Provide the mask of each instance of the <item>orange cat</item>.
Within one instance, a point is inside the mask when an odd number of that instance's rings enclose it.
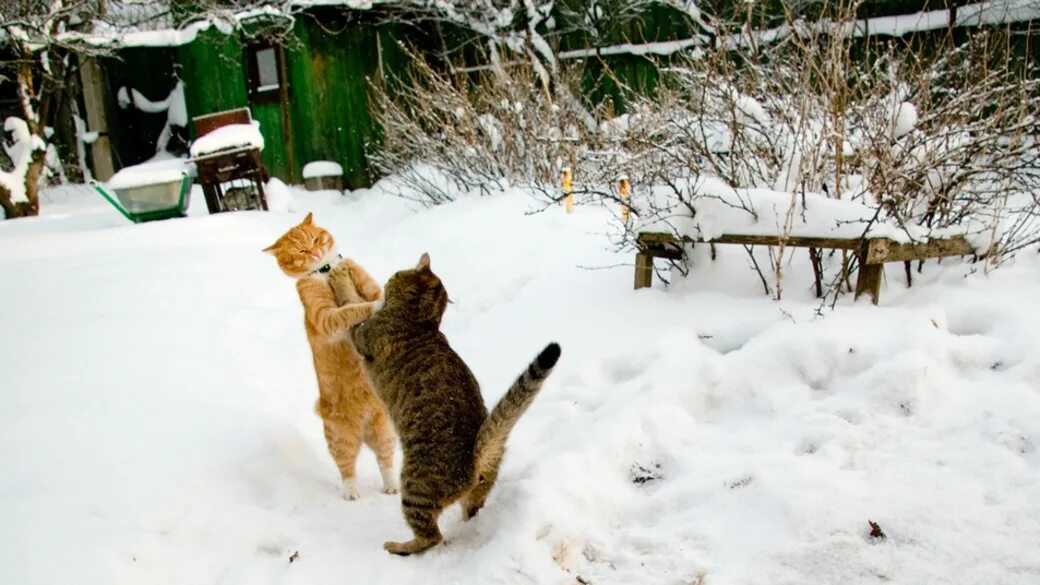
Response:
[[[367,319],[382,305],[382,289],[358,263],[338,255],[331,233],[313,224],[313,214],[309,213],[299,225],[293,227],[264,251],[275,256],[282,271],[297,281],[297,289],[304,308],[306,334],[311,347],[320,395],[315,409],[324,422],[324,431],[329,449],[341,473],[345,499],[352,500],[359,496],[356,483],[355,464],[363,442],[375,452],[382,476],[384,493],[397,493],[398,481],[393,472],[393,458],[397,440],[396,432],[383,404],[374,392],[348,334],[350,327]]]

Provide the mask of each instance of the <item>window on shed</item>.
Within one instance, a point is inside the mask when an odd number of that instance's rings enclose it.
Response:
[[[277,47],[269,45],[252,45],[247,47],[246,54],[248,73],[248,90],[250,98],[254,100],[278,100],[282,83],[281,72],[280,54]]]

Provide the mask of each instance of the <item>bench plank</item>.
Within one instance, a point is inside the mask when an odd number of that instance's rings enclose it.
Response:
[[[682,243],[701,243],[755,245],[799,247],[814,249],[834,249],[855,251],[859,261],[859,274],[856,285],[855,295],[857,299],[863,294],[870,294],[873,304],[878,305],[884,263],[954,256],[975,255],[975,250],[963,236],[944,239],[933,239],[926,242],[902,243],[886,238],[858,238],[854,239],[792,236],[776,236],[725,234],[708,241],[661,232],[641,232],[637,237],[637,248],[635,289],[652,286],[653,258],[681,259],[683,255]]]
[[[975,250],[962,235],[946,239],[933,239],[926,242],[912,243],[901,243],[886,239],[872,239],[866,263],[871,264],[879,264],[891,262],[918,260],[951,256],[975,255]]]

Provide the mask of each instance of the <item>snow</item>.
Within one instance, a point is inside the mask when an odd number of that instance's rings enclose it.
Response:
[[[917,123],[918,117],[917,109],[912,103],[906,102],[902,102],[896,107],[892,117],[892,129],[891,133],[894,138],[900,138],[908,134],[913,130]]]
[[[5,139],[3,146],[13,165],[11,172],[0,169],[0,183],[10,192],[11,202],[16,203],[28,201],[25,185],[25,178],[34,152],[40,150],[47,151],[47,146],[40,137],[30,133],[27,123],[22,119],[15,117],[7,117],[4,123],[4,130],[9,136],[10,146]]]
[[[695,38],[679,40],[655,42],[639,44],[627,43],[605,47],[595,48],[576,49],[565,51],[561,51],[558,55],[558,59],[564,60],[569,59],[581,59],[599,56],[630,55],[638,56],[653,55],[668,56],[695,47],[704,47],[708,38],[700,36]]]
[[[126,87],[120,87],[116,97],[121,108],[128,108],[132,102],[134,108],[149,113],[158,113],[169,112],[170,122],[175,125],[187,126],[187,116],[182,82],[178,80],[171,92],[164,100],[154,102],[148,99],[135,89],[130,88],[129,95]]]
[[[944,9],[923,12],[874,18],[860,21],[864,33],[872,35],[883,35],[899,37],[912,32],[921,32],[946,28],[949,24],[949,11]]]
[[[264,139],[260,132],[258,122],[254,121],[250,124],[232,124],[220,127],[195,140],[190,147],[190,153],[192,157],[196,157],[224,150],[242,147],[247,147],[264,149]]]
[[[839,28],[850,29],[855,36],[889,36],[900,37],[908,34],[948,28],[950,20],[949,10],[942,9],[890,16],[869,18],[847,23],[838,23],[827,20],[814,22],[807,26],[802,23],[797,27],[786,24],[770,29],[756,30],[751,33],[755,43],[774,43],[790,36],[808,32],[823,33]],[[1027,22],[1040,18],[1040,3],[1035,0],[994,0],[989,2],[968,4],[959,6],[955,26],[969,27]],[[584,59],[598,56],[629,55],[637,56],[650,55],[667,56],[692,49],[696,51],[709,45],[712,39],[706,35],[698,35],[690,38],[634,44],[630,43],[562,51],[557,55],[557,59]],[[723,46],[733,48],[749,45],[748,33],[742,33],[719,37]],[[691,12],[706,31],[712,32],[713,28],[704,25],[699,13]]]
[[[676,233],[709,241],[724,235],[770,236],[785,233],[790,236],[857,239],[863,237],[887,238],[902,243],[925,241],[929,239],[974,234],[971,228],[983,229],[974,225],[956,229],[934,229],[912,224],[897,225],[878,215],[877,209],[857,201],[833,199],[818,193],[801,194],[757,188],[735,189],[716,178],[702,177],[690,182],[678,182],[684,198],[692,201],[695,214],[688,209],[670,188],[657,187],[648,194],[633,196],[632,206],[638,219],[634,225],[635,231]],[[980,246],[986,243],[982,240],[976,240]]]
[[[313,161],[306,164],[302,170],[302,175],[304,179],[308,179],[322,177],[339,176],[343,176],[343,169],[341,165],[332,161]]]
[[[126,109],[132,106],[136,109],[144,112],[154,114],[167,113],[167,120],[156,142],[156,152],[166,152],[168,143],[172,135],[172,126],[187,127],[188,117],[183,82],[178,80],[174,87],[164,100],[156,102],[151,101],[135,89],[128,90],[125,86],[120,88],[117,93],[117,101],[120,108]]]
[[[292,193],[289,187],[279,179],[272,177],[267,183],[264,188],[265,197],[269,211],[274,212],[287,213],[291,209],[293,198]]]
[[[180,182],[183,176],[193,174],[186,159],[171,157],[167,155],[158,155],[141,164],[125,167],[117,172],[105,183],[105,187],[111,190],[118,190],[172,182]]]
[[[86,145],[94,144],[98,139],[100,135],[97,131],[86,131],[86,122],[77,114],[73,114],[73,121],[77,139],[76,143],[77,155],[77,160],[81,175],[84,181],[88,183],[93,179],[92,173],[88,164]],[[75,110],[78,111],[78,105]]]
[[[1040,576],[1040,362],[1039,256],[1034,248],[988,277],[955,260],[929,264],[906,290],[900,266],[890,266],[881,308],[846,300],[820,315],[807,287],[808,264],[792,261],[785,301],[763,298],[742,250],[720,246],[715,263],[698,247],[692,274],[670,287],[632,291],[631,252],[617,253],[606,237],[617,229],[611,210],[580,205],[569,215],[534,198],[520,190],[423,209],[385,194],[386,183],[333,200],[296,189],[291,212],[238,212],[208,216],[197,196],[187,218],[132,225],[90,191],[43,193],[42,217],[0,222],[0,301],[10,309],[0,321],[4,382],[0,400],[0,569],[4,582],[24,584],[305,583],[576,583],[614,584],[949,583],[1036,584]],[[366,450],[358,463],[361,500],[345,502],[313,408],[316,386],[294,286],[260,250],[309,211],[335,234],[341,249],[383,281],[427,251],[452,297],[442,330],[480,379],[487,401],[493,403],[548,340],[562,343],[562,361],[513,433],[498,485],[480,516],[464,524],[453,507],[440,520],[448,543],[417,557],[402,559],[385,554],[381,542],[408,536],[397,497],[382,495],[375,459]],[[878,523],[888,538],[869,538],[868,520]]]
[[[500,151],[503,145],[502,125],[497,118],[490,114],[485,113],[478,116],[476,119],[477,124],[480,129],[487,137],[489,141],[491,149],[496,152]]]
[[[174,29],[169,9],[163,6],[164,2],[142,3],[142,10],[126,10],[127,6],[139,5],[135,2],[116,2],[111,5],[117,8],[103,19],[95,19],[93,33],[73,31],[58,34],[58,40],[71,43],[85,43],[102,47],[174,47],[186,45],[194,41],[200,33],[214,27],[227,34],[237,27],[263,16],[292,19],[295,10],[318,6],[336,6],[357,10],[367,10],[387,0],[290,0],[282,9],[272,6],[234,10],[215,10],[210,17],[193,22],[179,29]],[[9,27],[15,32],[25,34],[19,27]]]

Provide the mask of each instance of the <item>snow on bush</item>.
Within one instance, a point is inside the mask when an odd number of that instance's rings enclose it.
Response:
[[[833,198],[850,203],[824,222],[837,225],[853,206],[858,220],[841,228],[848,238],[886,232],[916,241],[962,234],[992,267],[1040,239],[1040,146],[1036,114],[1040,109],[1040,83],[1035,72],[1013,58],[1000,31],[981,31],[968,42],[925,58],[904,48],[877,43],[853,52],[853,30],[835,26],[826,33],[811,30],[754,48],[703,49],[662,62],[657,91],[650,97],[624,87],[628,111],[613,118],[610,109],[573,98],[582,93],[581,77],[562,63],[547,86],[536,68],[522,61],[458,77],[439,72],[418,57],[408,75],[376,88],[380,124],[386,129],[383,149],[374,156],[377,169],[398,174],[425,203],[441,203],[453,199],[415,170],[432,167],[463,188],[488,192],[510,185],[536,190],[552,201],[560,200],[560,171],[571,168],[579,203],[595,199],[619,210],[618,176],[632,177],[631,222],[621,222],[619,246],[631,247],[638,231],[651,224],[680,236],[702,236],[679,226],[703,228],[703,212],[720,198],[696,187],[717,182],[742,195],[734,209],[748,216],[727,226],[713,221],[712,230],[725,230],[752,223],[779,236],[822,221],[817,203]],[[831,293],[856,269],[853,255],[844,255],[832,268],[842,276],[832,282]],[[791,254],[771,254],[773,280],[769,293],[780,296],[781,267]],[[759,214],[781,201],[789,202],[765,220]]]
[[[509,185],[519,185],[550,194],[557,188],[563,168],[586,161],[588,153],[599,149],[598,121],[575,96],[580,94],[578,80],[562,73],[550,91],[544,86],[537,69],[525,63],[494,71],[485,71],[476,75],[476,80],[454,78],[437,71],[420,56],[413,54],[413,66],[408,76],[375,88],[379,122],[384,131],[383,141],[371,157],[376,167],[384,175],[396,175],[400,182],[409,184],[423,202],[435,204],[451,200],[453,195],[428,180],[430,168],[450,177],[452,183],[466,190],[497,191]],[[595,172],[591,164],[581,164],[584,174],[599,173],[607,166],[597,163]]]

